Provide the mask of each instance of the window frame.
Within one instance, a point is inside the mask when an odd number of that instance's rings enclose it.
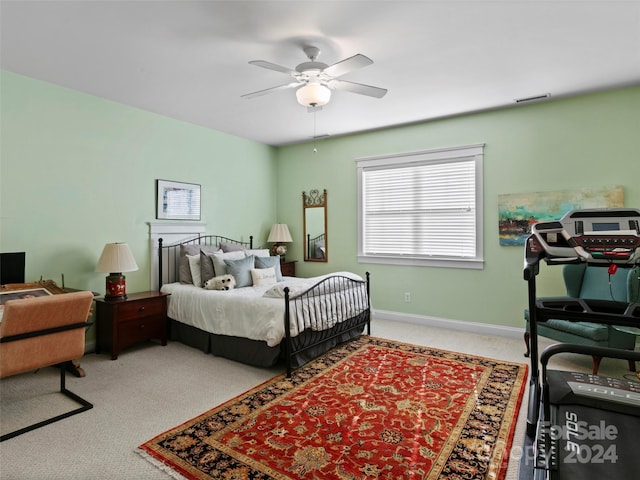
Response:
[[[483,178],[484,144],[474,144],[465,146],[451,147],[421,151],[360,158],[356,159],[357,171],[357,209],[358,263],[365,263],[412,266],[425,266],[470,269],[484,269],[483,238]],[[475,166],[475,226],[476,232],[475,239],[476,253],[475,257],[464,257],[428,255],[411,255],[365,254],[363,250],[364,237],[363,200],[363,173],[368,169],[388,168],[392,169],[414,164],[443,164],[460,161],[462,159],[472,159]]]

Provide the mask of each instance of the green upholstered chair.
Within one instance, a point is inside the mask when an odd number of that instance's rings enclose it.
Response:
[[[623,302],[640,302],[640,272],[637,267],[631,269],[621,268],[614,274],[609,277],[608,268],[583,264],[571,264],[563,266],[563,277],[566,289],[567,297],[603,300],[613,300]],[[618,330],[613,326],[604,324],[585,322],[574,322],[567,320],[552,319],[538,323],[537,329],[539,335],[559,342],[633,350],[636,342],[636,335]],[[526,347],[525,356],[529,356],[530,351],[529,346],[530,337],[529,330],[529,309],[525,310],[526,330],[524,336]],[[597,374],[601,358],[593,356],[593,374]],[[635,371],[635,365],[633,361],[629,361],[629,367],[631,371]]]

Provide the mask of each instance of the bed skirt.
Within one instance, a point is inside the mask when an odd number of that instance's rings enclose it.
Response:
[[[280,346],[269,347],[265,342],[238,337],[213,334],[170,319],[170,338],[207,353],[259,367],[269,367],[276,364],[280,356]]]
[[[269,347],[265,342],[238,337],[213,334],[185,324],[170,319],[170,336],[171,340],[177,341],[200,350],[205,353],[226,358],[253,366],[264,367],[270,367],[276,365],[279,360],[284,360],[284,354],[281,350],[281,346]],[[364,324],[361,329],[348,331],[337,337],[329,339],[322,343],[297,354],[292,359],[292,367],[297,368],[329,350],[339,344],[360,336],[364,330]]]

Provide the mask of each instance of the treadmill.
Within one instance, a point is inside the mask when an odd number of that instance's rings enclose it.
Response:
[[[635,291],[636,297],[629,303],[615,301],[557,297],[540,299],[536,295],[536,280],[542,259],[549,266],[580,263],[607,269],[611,276],[620,268],[637,270],[640,284],[640,210],[624,208],[573,210],[568,212],[559,221],[535,223],[525,245],[524,278],[528,286],[531,362],[526,436],[519,467],[519,480],[537,480],[640,479],[640,447],[636,439],[640,436],[640,382],[582,373],[550,370],[546,367],[553,356],[566,353],[592,355],[640,361],[640,352],[562,343],[548,346],[539,356],[537,324],[552,319],[611,324],[640,334],[640,291]]]

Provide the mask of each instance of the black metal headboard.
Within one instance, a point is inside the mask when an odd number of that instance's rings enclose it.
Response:
[[[165,284],[179,281],[180,251],[181,246],[188,245],[214,246],[218,246],[222,243],[235,244],[249,249],[253,248],[253,236],[250,236],[248,242],[231,239],[227,237],[215,235],[204,235],[169,245],[163,245],[163,238],[158,238],[158,290]]]

